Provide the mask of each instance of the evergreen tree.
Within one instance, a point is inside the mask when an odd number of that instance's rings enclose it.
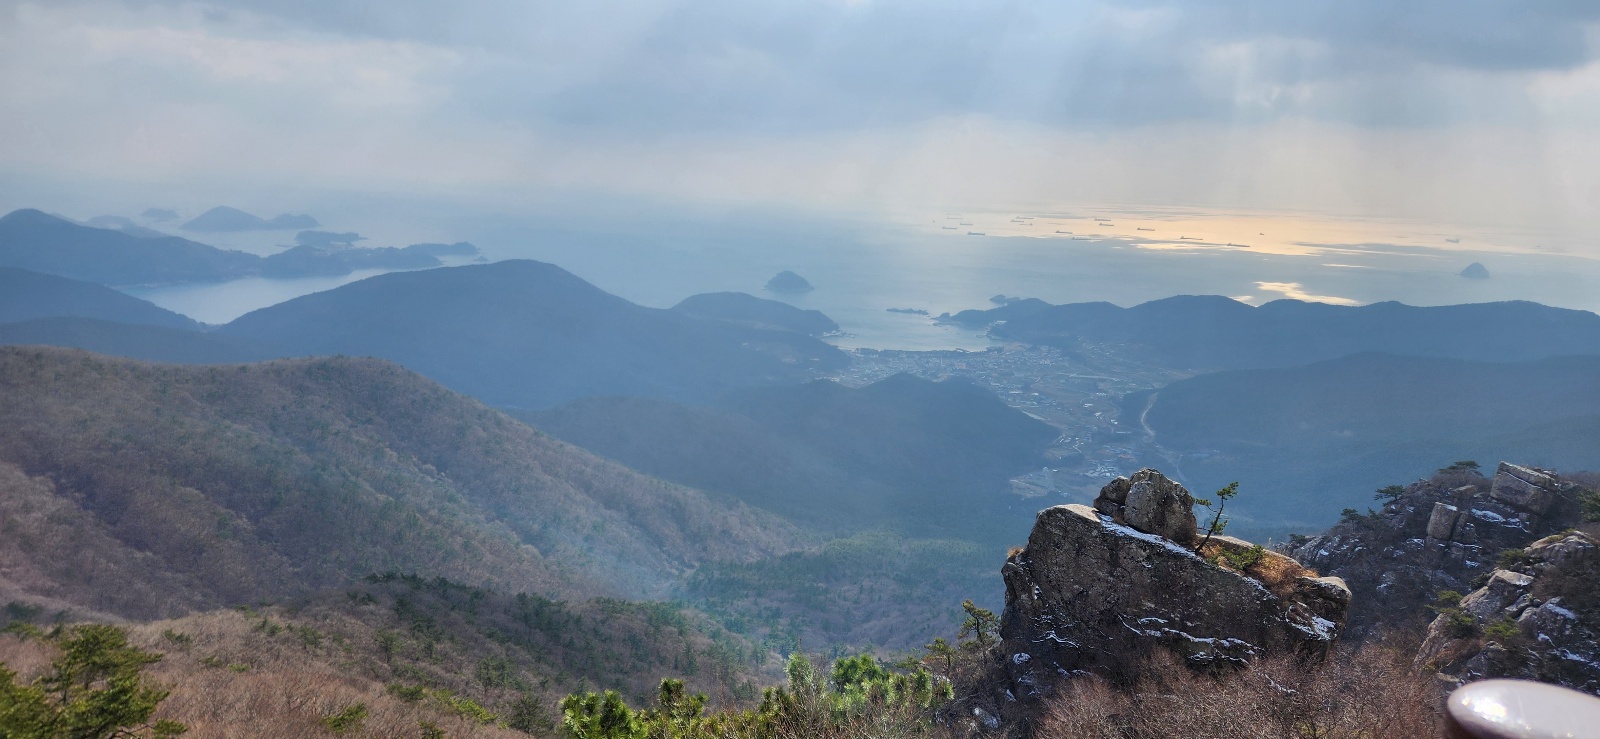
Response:
[[[145,652],[128,644],[125,631],[110,625],[92,624],[61,628],[44,637],[60,651],[47,672],[28,685],[18,684],[16,674],[0,666],[0,739],[130,739],[136,737],[169,738],[185,733],[187,727],[170,720],[149,721],[151,716],[169,693],[147,682],[141,674],[145,667],[160,660],[160,654]]]

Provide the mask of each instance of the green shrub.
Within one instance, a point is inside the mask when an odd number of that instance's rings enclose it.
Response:
[[[427,690],[425,687],[417,685],[406,685],[398,683],[394,683],[386,686],[386,692],[405,702],[411,703],[419,701],[426,696]]]
[[[1522,635],[1521,629],[1515,621],[1509,618],[1502,618],[1489,625],[1484,631],[1485,636],[1504,645],[1519,639]]]
[[[1500,569],[1519,570],[1532,563],[1532,556],[1522,549],[1505,549],[1498,554],[1496,560],[1496,567]]]
[[[336,734],[341,734],[349,731],[358,729],[368,716],[368,707],[363,703],[356,703],[345,708],[339,713],[323,717],[323,724],[331,731]]]
[[[1237,552],[1226,550],[1221,550],[1218,555],[1218,559],[1223,560],[1233,569],[1243,572],[1260,561],[1264,556],[1265,550],[1264,546],[1257,544],[1246,550]]]

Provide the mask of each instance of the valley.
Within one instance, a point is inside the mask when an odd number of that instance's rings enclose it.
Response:
[[[139,647],[175,654],[157,673],[178,687],[171,705],[197,728],[225,724],[237,704],[203,707],[192,695],[223,678],[236,701],[309,673],[338,684],[279,710],[289,725],[322,726],[358,705],[372,730],[451,725],[462,736],[553,732],[571,697],[613,690],[632,705],[647,704],[661,675],[679,675],[732,711],[781,678],[782,656],[802,652],[843,664],[862,652],[903,666],[944,663],[943,678],[988,716],[1014,716],[987,693],[1002,677],[980,663],[990,647],[972,620],[1017,607],[999,572],[1045,508],[1104,503],[1109,491],[1153,466],[1199,492],[1240,483],[1227,505],[1228,532],[1275,545],[1389,515],[1416,529],[1416,506],[1370,510],[1373,491],[1417,478],[1459,482],[1464,473],[1440,460],[1505,459],[1573,471],[1559,486],[1599,468],[1599,326],[1590,315],[1529,304],[1341,309],[1283,300],[1258,309],[1217,297],[1179,298],[1126,308],[1016,300],[996,309],[935,318],[985,330],[999,344],[981,352],[839,349],[826,342],[842,329],[824,313],[742,293],[694,294],[667,310],[630,303],[548,262],[510,261],[382,274],[257,310],[222,326],[205,326],[96,282],[15,267],[0,274],[0,587],[7,620],[24,635],[58,622],[127,622]],[[1354,609],[1352,640],[1384,627],[1421,629],[1422,595],[1401,614]],[[1513,358],[1479,345],[1496,331],[1535,339]],[[0,640],[0,659],[35,664],[48,649]],[[1407,487],[1419,500],[1441,498],[1446,481]],[[1372,574],[1357,567],[1356,590],[1372,599]],[[1315,341],[1294,333],[1299,320],[1321,323]],[[181,268],[192,246],[166,254]]]

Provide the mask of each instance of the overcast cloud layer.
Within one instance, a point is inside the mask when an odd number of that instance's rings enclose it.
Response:
[[[1600,192],[1600,3],[1562,0],[1139,1],[749,0],[596,2],[354,0],[178,2],[0,2],[0,173],[15,185],[31,178],[183,188],[222,183],[238,192],[307,189],[424,193],[536,193],[557,187],[674,198],[737,199],[852,208],[1074,202],[1189,203],[1593,226]]]

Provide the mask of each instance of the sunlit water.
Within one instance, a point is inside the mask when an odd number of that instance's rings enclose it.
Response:
[[[1586,238],[1506,230],[1468,229],[1394,220],[1339,219],[1297,214],[1236,214],[1177,209],[1061,209],[910,213],[878,221],[802,218],[791,215],[574,217],[467,219],[448,227],[449,238],[474,241],[489,259],[530,258],[556,263],[607,290],[644,305],[666,308],[692,293],[739,290],[823,311],[843,326],[844,335],[831,339],[842,346],[906,349],[980,349],[990,344],[981,334],[935,323],[930,317],[887,311],[903,307],[937,313],[992,307],[991,295],[1038,297],[1053,303],[1103,300],[1126,306],[1177,294],[1222,294],[1255,304],[1284,297],[1348,304],[1395,300],[1419,306],[1518,299],[1587,310],[1600,309],[1600,251]],[[367,270],[338,278],[262,279],[132,290],[138,296],[208,323],[222,323],[255,309],[376,274]],[[803,274],[817,289],[801,295],[775,295],[762,290],[767,279],[784,268]],[[1485,264],[1492,278],[1472,281],[1457,274],[1472,261]]]

